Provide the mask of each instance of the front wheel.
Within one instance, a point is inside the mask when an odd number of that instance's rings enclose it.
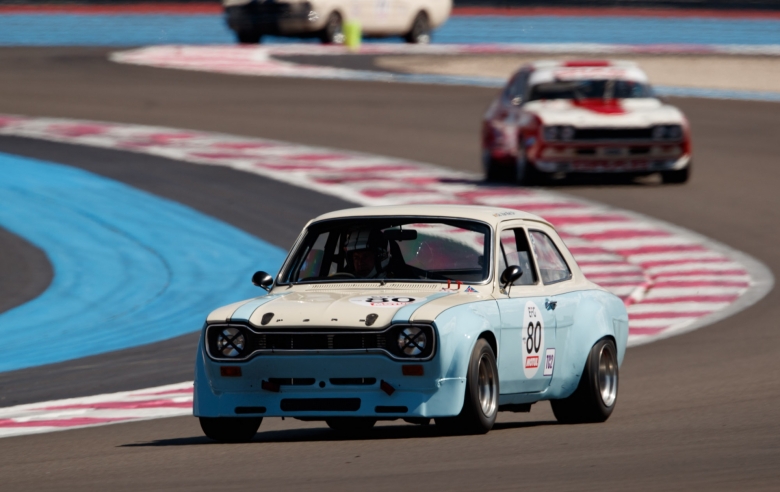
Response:
[[[426,44],[430,43],[431,28],[427,13],[420,11],[416,16],[413,22],[410,31],[403,37],[407,43],[422,44]]]
[[[207,437],[216,441],[225,442],[248,442],[252,440],[262,422],[262,417],[258,418],[236,418],[224,417],[216,418],[200,417],[199,419],[202,430]]]
[[[551,400],[552,409],[557,421],[564,423],[594,423],[607,421],[614,409],[617,398],[619,373],[617,352],[614,342],[610,339],[602,339],[593,346],[586,361],[585,367],[578,386],[574,393],[567,398],[558,400]]]
[[[435,418],[436,425],[448,433],[462,433],[485,434],[491,430],[496,420],[498,409],[499,381],[497,367],[494,352],[485,339],[479,339],[472,352],[467,374],[464,404],[460,413],[457,417]]]
[[[343,20],[341,16],[338,12],[332,12],[329,16],[327,21],[319,36],[322,43],[325,44],[343,44],[345,40],[345,37],[343,33]]]
[[[689,163],[685,168],[679,170],[667,171],[663,171],[661,174],[663,184],[680,184],[685,183],[689,180],[690,174],[690,170],[691,166]]]

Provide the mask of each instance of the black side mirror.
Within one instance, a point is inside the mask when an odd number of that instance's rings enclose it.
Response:
[[[267,291],[270,291],[270,287],[274,284],[273,278],[271,275],[263,271],[258,271],[253,274],[252,279],[252,283],[257,286],[262,288]]]
[[[518,266],[514,265],[506,268],[501,275],[500,279],[502,287],[505,289],[509,286],[513,284],[516,280],[520,279],[523,273],[522,269]]]

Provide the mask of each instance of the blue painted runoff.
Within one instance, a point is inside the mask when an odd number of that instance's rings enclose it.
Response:
[[[222,305],[263,294],[262,290],[250,284],[251,274],[257,270],[276,271],[284,259],[284,251],[229,225],[184,206],[89,172],[62,165],[0,153],[0,225],[34,244],[46,253],[54,269],[54,277],[50,286],[37,298],[0,315],[0,372],[64,361],[156,342],[199,330],[209,311]]]
[[[492,16],[454,16],[433,33],[434,43],[602,43],[635,44],[683,43],[688,44],[740,44],[753,45],[780,44],[780,20],[772,19],[670,18],[636,17],[604,17],[592,16],[570,17],[541,16],[527,17]],[[0,15],[0,45],[36,46],[57,45],[77,45],[128,46],[181,43],[186,44],[229,44],[235,42],[233,34],[226,26],[223,16],[218,14],[197,14],[193,15],[171,14],[8,14]],[[301,42],[301,40],[269,37],[266,42]],[[399,37],[379,42],[400,42]]]

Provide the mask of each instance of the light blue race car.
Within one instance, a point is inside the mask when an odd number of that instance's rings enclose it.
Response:
[[[234,442],[252,440],[264,417],[290,417],[306,420],[323,420],[334,430],[354,432],[371,428],[378,420],[402,419],[419,424],[435,423],[449,433],[488,433],[499,411],[527,412],[536,401],[550,400],[557,420],[564,422],[603,422],[611,415],[617,399],[619,367],[624,357],[628,333],[628,316],[622,300],[586,279],[552,225],[538,216],[509,209],[470,206],[428,205],[358,208],[325,214],[307,224],[276,278],[257,271],[252,280],[268,294],[217,309],[208,316],[201,335],[196,364],[194,410],[206,435],[214,440]]]

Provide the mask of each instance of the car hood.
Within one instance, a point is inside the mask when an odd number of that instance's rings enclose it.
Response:
[[[598,99],[534,101],[526,103],[525,110],[538,116],[544,125],[571,125],[582,128],[593,127],[646,127],[658,124],[683,124],[685,118],[678,109],[653,98],[643,98],[639,99],[628,99],[606,100]]]
[[[491,298],[491,288],[487,286],[463,286],[459,289],[451,289],[435,284],[424,284],[419,288],[398,289],[394,288],[335,289],[328,290],[321,288],[306,290],[298,287],[287,290],[283,287],[275,289],[268,295],[229,305],[213,311],[208,318],[208,323],[223,322],[247,322],[261,329],[322,328],[371,330],[384,328],[393,323],[432,321],[445,309],[461,304]],[[366,324],[371,318],[375,318],[374,323]]]

